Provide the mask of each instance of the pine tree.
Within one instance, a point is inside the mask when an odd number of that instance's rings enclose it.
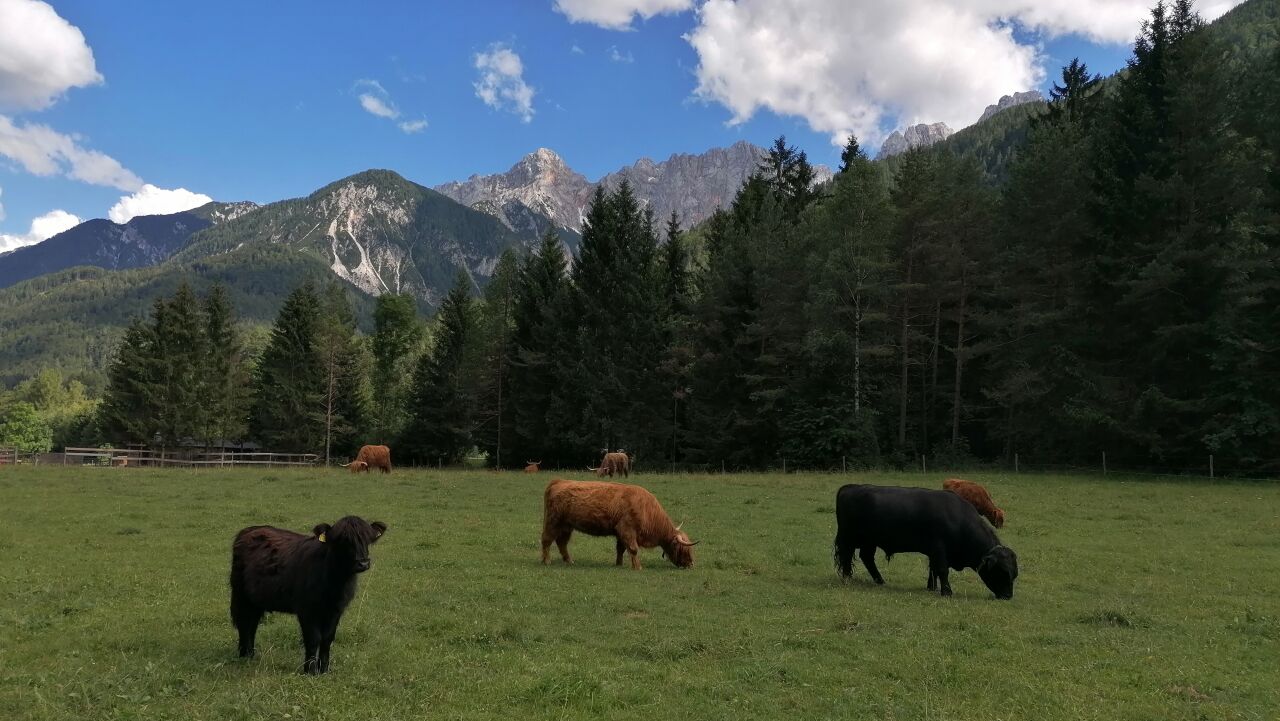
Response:
[[[219,284],[214,286],[205,301],[204,308],[206,358],[199,378],[200,394],[204,400],[205,410],[202,436],[207,442],[214,439],[239,440],[245,438],[251,400],[251,377],[246,361],[243,342],[235,326],[234,312],[225,287]]]
[[[524,465],[507,452],[514,438],[514,414],[511,404],[510,376],[516,351],[514,318],[520,271],[520,262],[514,252],[508,248],[499,258],[484,294],[484,300],[478,312],[477,339],[480,367],[476,369],[478,387],[476,401],[476,445],[488,455],[490,463],[496,467]]]
[[[355,334],[355,318],[344,288],[335,282],[326,287],[319,300],[319,312],[314,344],[321,377],[319,405],[313,412],[324,431],[324,458],[327,466],[333,453],[353,455],[359,444],[357,440],[364,425],[368,402],[364,368],[363,348]]]
[[[163,447],[175,447],[196,439],[204,430],[204,404],[200,394],[206,347],[202,314],[198,303],[189,286],[184,283],[170,300],[157,300],[153,316],[154,344],[150,361],[155,373],[150,379],[151,394],[154,401],[159,440]]]
[[[562,456],[548,418],[553,398],[560,392],[556,377],[556,360],[564,353],[579,353],[574,341],[561,335],[557,326],[562,315],[557,311],[567,298],[566,259],[562,243],[554,230],[547,230],[534,253],[523,260],[516,285],[513,312],[513,343],[515,348],[510,371],[510,404],[513,410],[514,432],[508,455],[514,460],[539,460],[554,463],[570,461],[566,454]]]
[[[433,347],[420,358],[413,377],[409,408],[410,418],[400,445],[408,459],[418,463],[458,463],[474,445],[473,424],[475,403],[473,378],[468,375],[475,369],[476,324],[474,302],[470,297],[471,281],[467,275],[460,273],[437,313]]]
[[[269,449],[278,452],[324,452],[324,426],[318,419],[317,409],[322,407],[325,382],[317,345],[320,322],[320,302],[314,286],[308,282],[294,290],[286,299],[276,319],[267,345],[258,363],[254,381],[254,403],[251,416],[251,433]]]
[[[374,313],[375,330],[372,340],[374,361],[372,379],[373,395],[371,429],[373,438],[380,443],[389,442],[399,435],[407,419],[406,410],[408,380],[412,373],[413,365],[422,342],[422,327],[417,315],[415,298],[406,294],[383,294],[377,298]]]
[[[135,319],[128,326],[107,371],[107,385],[98,412],[98,424],[107,439],[122,444],[150,441],[158,428],[150,393],[151,380],[149,375],[154,344],[154,333],[152,327],[140,319]]]

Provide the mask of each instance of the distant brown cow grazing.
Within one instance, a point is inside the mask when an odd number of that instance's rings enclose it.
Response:
[[[945,480],[943,484],[943,489],[956,493],[969,503],[996,528],[1003,528],[1005,517],[1004,511],[996,506],[988,491],[980,484],[966,480],[953,478]]]
[[[536,473],[540,471],[540,466],[543,461],[527,461],[527,464],[524,469],[524,473]]]
[[[271,612],[295,614],[298,618],[305,650],[302,670],[306,673],[326,673],[330,666],[330,650],[340,618],[355,594],[358,574],[370,569],[369,547],[386,532],[387,526],[380,522],[369,523],[356,516],[346,516],[332,525],[320,523],[307,535],[268,526],[252,526],[239,531],[233,543],[230,582],[231,591],[230,614],[239,634],[239,656],[254,656],[256,631],[264,613]]]
[[[681,569],[693,566],[692,542],[679,526],[673,524],[657,499],[647,490],[638,486],[610,482],[558,480],[549,482],[544,495],[544,526],[541,539],[543,564],[549,563],[549,547],[554,540],[565,563],[572,563],[567,545],[574,530],[594,536],[613,536],[616,540],[616,565],[621,565],[624,551],[629,552],[633,569],[639,570],[641,566],[638,556],[639,548],[661,547],[665,556]]]
[[[353,473],[368,472],[368,465],[365,461],[352,461],[348,466],[352,474]]]
[[[368,471],[376,468],[385,473],[390,473],[392,469],[390,450],[386,445],[365,445],[360,448],[355,463],[365,463],[363,470]]]
[[[628,477],[631,469],[631,458],[625,453],[620,451],[618,452],[606,452],[604,455],[600,464],[597,468],[587,468],[592,471],[599,477],[620,475],[624,477]]]

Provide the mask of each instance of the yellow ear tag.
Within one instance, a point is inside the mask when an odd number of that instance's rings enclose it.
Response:
[[[326,533],[322,533],[318,536],[318,540],[323,543],[326,542]]]

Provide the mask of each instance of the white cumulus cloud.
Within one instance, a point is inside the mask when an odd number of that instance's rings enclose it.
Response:
[[[27,123],[20,125],[8,117],[0,115],[0,155],[17,163],[30,173],[41,176],[62,175],[92,184],[116,188],[127,191],[135,191],[142,187],[142,180],[114,159],[98,151],[81,147],[77,138],[60,133],[44,125]]]
[[[199,207],[212,201],[212,198],[206,195],[192,192],[184,188],[166,189],[145,183],[137,192],[122,197],[108,212],[109,219],[116,223],[125,223],[138,216],[172,214]]]
[[[407,134],[413,134],[421,132],[427,129],[429,123],[424,119],[416,119],[418,120],[402,121],[397,124],[401,131]]]
[[[523,122],[529,123],[534,115],[533,100],[536,91],[523,80],[523,64],[519,55],[503,44],[493,44],[487,52],[475,54],[474,65],[481,75],[474,85],[476,96],[493,109],[510,112],[520,116]]]
[[[63,210],[57,209],[36,218],[32,220],[28,233],[21,235],[0,234],[0,253],[6,252],[38,243],[75,226],[82,222],[80,218]]]
[[[0,109],[19,110],[39,110],[49,107],[68,89],[100,84],[104,79],[97,71],[93,54],[80,30],[66,21],[47,3],[34,0],[0,0]]]
[[[685,36],[699,57],[696,96],[725,106],[731,112],[730,124],[743,123],[761,109],[805,119],[813,130],[829,134],[834,144],[841,144],[850,132],[870,144],[882,139],[887,125],[942,121],[957,129],[974,123],[985,107],[1003,95],[1036,87],[1046,76],[1045,60],[1037,45],[1019,41],[1012,31],[1015,24],[1041,38],[1075,34],[1098,42],[1126,43],[1132,40],[1149,11],[1150,0],[877,0],[861,0],[854,9],[847,0],[706,0],[698,10],[696,27]],[[1217,0],[1205,15],[1213,18],[1241,0]]]
[[[691,9],[694,5],[694,0],[556,0],[555,9],[573,22],[588,23],[615,30],[629,30],[634,17],[647,19],[656,15],[678,13]]]

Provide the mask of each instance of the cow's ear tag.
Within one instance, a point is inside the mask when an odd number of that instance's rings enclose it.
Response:
[[[322,543],[326,542],[326,533],[322,533],[318,536],[318,540]]]

